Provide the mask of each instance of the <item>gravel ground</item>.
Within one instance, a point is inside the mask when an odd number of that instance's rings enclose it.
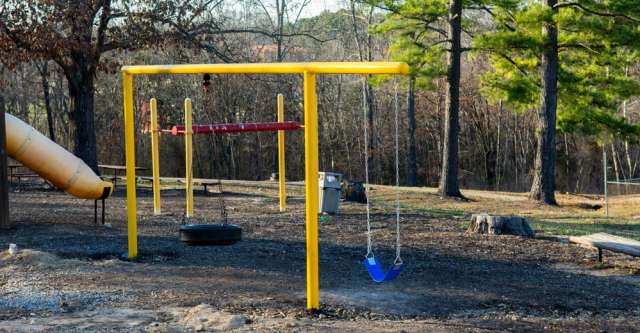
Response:
[[[216,318],[226,318],[217,312],[246,317],[246,323],[232,329],[268,331],[438,331],[442,332],[541,331],[640,331],[640,279],[636,260],[620,255],[607,255],[609,266],[596,265],[593,250],[552,241],[505,236],[491,237],[464,234],[468,216],[445,218],[409,211],[403,212],[403,257],[407,266],[400,278],[392,283],[377,285],[369,280],[361,263],[366,247],[363,205],[344,203],[339,215],[328,218],[320,227],[321,312],[310,314],[305,312],[305,270],[304,197],[290,197],[288,213],[278,213],[275,189],[267,186],[255,188],[225,185],[224,197],[231,221],[242,226],[245,239],[236,245],[224,247],[189,247],[177,241],[177,231],[182,221],[183,198],[178,190],[163,190],[163,216],[152,216],[152,199],[148,190],[139,190],[139,261],[129,262],[118,259],[126,250],[126,235],[124,191],[119,189],[107,203],[109,228],[93,224],[93,204],[55,191],[33,190],[11,193],[13,228],[0,235],[0,247],[15,243],[24,250],[19,257],[0,254],[0,330],[13,331],[19,328],[50,331],[79,327],[87,331],[107,328],[116,331],[167,331],[184,329],[182,314],[200,304],[209,304]],[[389,263],[394,257],[393,213],[374,209],[375,253]],[[219,220],[219,193],[197,193],[196,198],[196,221],[213,223]],[[124,316],[127,320],[107,320]]]

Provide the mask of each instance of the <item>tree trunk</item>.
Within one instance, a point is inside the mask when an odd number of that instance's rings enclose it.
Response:
[[[459,95],[461,64],[461,26],[462,0],[451,0],[449,10],[450,12],[448,34],[450,39],[450,50],[447,55],[448,74],[447,75],[448,83],[447,88],[445,118],[442,171],[440,176],[439,193],[445,197],[462,197],[459,187],[458,178],[458,166],[459,162],[458,151],[459,121]]]
[[[541,102],[539,113],[537,128],[538,143],[535,162],[533,183],[529,196],[531,199],[536,200],[549,205],[556,205],[555,194],[555,165],[556,155],[555,150],[557,94],[558,59],[558,51],[557,28],[553,21],[544,24],[543,29],[543,34],[547,39],[542,56],[541,69],[542,73],[541,92]],[[558,0],[544,0],[546,6],[553,8],[556,4]],[[553,9],[554,13],[558,10]]]
[[[619,167],[619,158],[616,147],[615,140],[611,143],[611,149],[612,153],[611,157],[614,165],[614,171],[617,183],[618,182],[622,179],[619,178],[621,174],[623,179],[626,178],[623,172],[622,173],[622,168],[621,164]]]
[[[409,90],[407,96],[407,111],[409,139],[408,156],[408,163],[407,186],[417,186],[417,166],[416,141],[415,132],[416,128],[415,109],[415,77],[411,76],[409,79]]]
[[[94,98],[94,76],[92,72],[84,71],[80,71],[68,76],[74,78],[74,82],[69,81],[69,92],[72,105],[71,108],[71,119],[74,129],[74,154],[80,158],[91,168],[98,174],[97,151],[95,125]]]
[[[5,138],[6,140],[5,123],[5,111],[4,96],[0,95],[0,229],[7,228],[10,226],[9,216],[8,183],[8,176],[6,147]]]
[[[495,163],[494,167],[495,179],[495,186],[494,190],[499,192],[500,182],[500,176],[501,178],[500,171],[501,173],[500,166],[500,152],[501,146],[500,148],[501,128],[502,124],[501,124],[503,109],[503,104],[501,99],[498,103],[498,108],[497,110],[498,114],[497,119],[497,123],[496,154],[494,163]]]
[[[47,117],[47,122],[48,126],[49,136],[52,141],[56,142],[54,124],[53,113],[51,103],[50,92],[50,88],[48,79],[49,75],[48,68],[48,62],[45,61],[42,66],[40,71],[41,77],[41,81]]]

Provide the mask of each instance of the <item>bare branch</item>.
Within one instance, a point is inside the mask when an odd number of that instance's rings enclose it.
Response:
[[[600,16],[607,17],[614,17],[623,18],[640,24],[640,19],[629,16],[625,14],[620,13],[616,13],[602,12],[591,9],[577,2],[560,2],[555,5],[554,8],[573,7],[578,8],[588,13]]]

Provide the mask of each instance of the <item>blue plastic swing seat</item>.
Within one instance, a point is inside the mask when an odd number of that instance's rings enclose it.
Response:
[[[389,270],[385,273],[382,265],[376,257],[372,256],[364,259],[363,263],[367,269],[369,275],[375,283],[379,283],[391,281],[398,277],[402,271],[404,267],[404,263],[395,263],[390,266]]]

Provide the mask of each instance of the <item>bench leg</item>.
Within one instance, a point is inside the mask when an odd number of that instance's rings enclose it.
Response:
[[[603,261],[603,257],[602,248],[598,248],[598,260],[601,264]]]

